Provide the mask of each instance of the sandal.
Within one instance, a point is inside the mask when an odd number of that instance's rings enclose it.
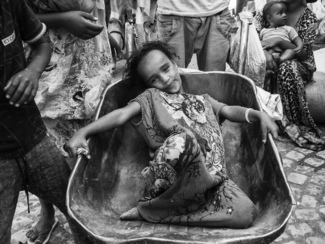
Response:
[[[40,232],[36,231],[38,232],[38,236],[36,240],[35,239],[35,244],[44,244],[48,243],[49,239],[50,239],[51,235],[54,230],[58,225],[58,223],[59,223],[57,219],[56,218],[52,226],[49,228],[43,231]]]
[[[32,227],[34,228],[28,230],[26,233],[26,237],[29,238],[30,241],[34,242],[37,238],[39,236],[39,232],[36,227]]]

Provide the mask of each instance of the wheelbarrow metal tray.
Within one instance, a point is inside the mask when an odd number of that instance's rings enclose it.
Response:
[[[258,208],[258,216],[252,226],[246,229],[208,228],[149,223],[144,221],[119,221],[120,214],[136,206],[144,186],[140,173],[142,169],[148,165],[149,158],[147,145],[135,129],[128,123],[121,127],[91,137],[89,141],[91,156],[89,161],[84,158],[79,158],[70,178],[67,194],[67,202],[69,214],[76,220],[79,225],[93,237],[95,243],[250,243],[269,243],[282,233],[295,205],[293,197],[285,177],[280,156],[273,140],[269,134],[266,145],[262,143],[261,133],[258,123],[251,124],[245,123],[234,123],[226,120],[222,122],[222,131],[224,139],[227,171],[229,176],[252,200]],[[260,109],[256,96],[255,86],[251,80],[239,74],[223,72],[207,72],[203,73],[188,73],[182,74],[184,91],[194,94],[203,94],[207,93],[214,98],[229,105],[237,105]],[[143,91],[134,87],[132,80],[124,79],[110,86],[104,92],[96,115],[96,119],[115,109],[125,106],[128,102]]]

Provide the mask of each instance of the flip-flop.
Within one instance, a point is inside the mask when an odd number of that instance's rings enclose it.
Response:
[[[29,238],[30,241],[34,242],[37,238],[39,236],[39,232],[36,227],[34,227],[30,229],[26,232],[26,237]]]
[[[50,239],[51,235],[54,230],[58,225],[58,219],[55,219],[55,220],[52,226],[49,228],[43,231],[37,233],[39,233],[39,234],[36,240],[35,239],[35,244],[44,244],[48,243],[49,239]]]

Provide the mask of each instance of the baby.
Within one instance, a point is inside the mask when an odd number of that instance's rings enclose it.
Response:
[[[269,27],[261,30],[260,37],[262,41],[273,38],[281,38],[296,45],[296,49],[288,49],[282,50],[279,46],[271,47],[264,48],[272,55],[276,62],[281,63],[287,60],[290,60],[294,58],[296,54],[300,52],[303,46],[303,43],[297,32],[293,27],[286,25],[287,18],[286,13],[286,6],[283,2],[279,1],[270,1],[264,6],[263,10],[263,14],[265,21],[269,22]]]

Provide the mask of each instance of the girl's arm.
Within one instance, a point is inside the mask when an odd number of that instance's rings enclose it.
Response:
[[[260,126],[262,133],[262,142],[265,143],[267,139],[267,133],[269,132],[274,136],[272,137],[277,138],[278,134],[278,128],[274,121],[269,117],[266,113],[255,110],[242,107],[238,106],[224,106],[221,110],[219,115],[226,119],[233,121],[233,122],[260,122]],[[248,121],[246,119],[246,114],[247,112],[247,117]]]
[[[90,22],[93,21],[97,21],[97,18],[88,13],[81,11],[69,11],[65,12],[52,13],[40,14],[35,14],[42,22],[46,24],[48,28],[64,28],[68,30],[72,34],[82,39],[88,39],[92,38],[97,35],[103,30],[103,26]]]
[[[141,113],[141,109],[140,104],[136,102],[131,102],[126,106],[122,108],[113,111],[93,122],[77,131],[75,135],[66,143],[66,148],[68,153],[70,157],[75,157],[77,154],[77,149],[82,148],[87,151],[86,155],[89,159],[89,150],[87,142],[87,139],[91,136],[98,133],[104,132],[104,131],[118,127],[122,125],[135,116]]]

